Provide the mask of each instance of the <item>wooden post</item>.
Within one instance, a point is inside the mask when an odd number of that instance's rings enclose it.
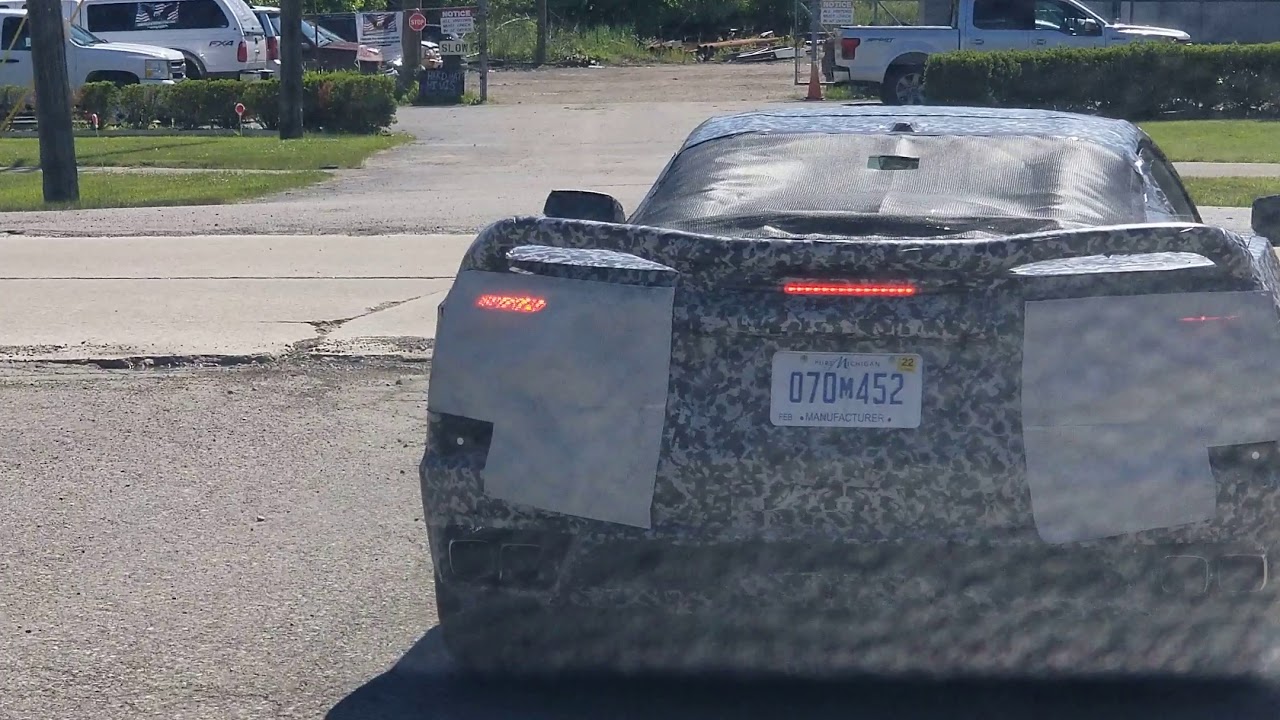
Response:
[[[535,54],[535,64],[540,65],[547,63],[548,23],[548,0],[537,0],[537,26],[536,30],[537,34]]]
[[[408,16],[415,10],[421,10],[422,0],[404,0],[401,4],[402,10],[400,16],[402,27],[401,47],[402,53],[401,71],[399,75],[399,85],[402,92],[408,89],[417,78],[422,64],[422,32],[410,29],[408,22]]]
[[[302,11],[301,0],[281,0],[280,39],[281,74],[279,88],[280,98],[279,136],[281,140],[302,138],[303,134],[303,104]]]
[[[29,0],[27,6],[31,37],[33,72],[44,202],[76,202],[79,198],[78,178],[72,119],[72,101],[67,69],[66,37],[60,0]]]
[[[489,63],[488,48],[488,0],[477,0],[477,20],[479,37],[478,44],[478,49],[480,64],[479,73],[480,99],[482,103],[487,101]]]

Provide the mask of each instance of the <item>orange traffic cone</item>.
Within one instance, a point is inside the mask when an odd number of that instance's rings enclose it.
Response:
[[[808,88],[808,93],[805,99],[807,101],[820,101],[824,100],[818,66],[816,62],[811,62],[811,70]]]

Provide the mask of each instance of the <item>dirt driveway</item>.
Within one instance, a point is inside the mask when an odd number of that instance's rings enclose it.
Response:
[[[670,66],[551,69],[532,71],[501,71],[490,73],[490,97],[495,103],[508,104],[551,103],[631,103],[795,100],[804,96],[806,87],[793,85],[794,66],[791,61],[749,64],[697,63]],[[478,87],[478,74],[468,77],[468,87]]]
[[[633,207],[683,138],[695,126],[712,114],[757,107],[772,101],[798,101],[805,89],[792,84],[791,62],[764,65],[694,64],[675,66],[497,71],[491,73],[491,105],[449,108],[400,108],[396,130],[412,133],[418,141],[371,159],[364,170],[343,172],[332,182],[257,202],[226,206],[8,213],[0,215],[0,232],[66,236],[237,234],[374,234],[430,232],[470,232],[504,215],[538,212],[548,191],[558,188],[586,188],[615,192],[628,207]],[[478,76],[468,78],[468,87],[477,88]]]

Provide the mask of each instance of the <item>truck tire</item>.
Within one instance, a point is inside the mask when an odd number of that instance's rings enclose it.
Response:
[[[888,69],[881,87],[881,100],[884,105],[922,105],[927,104],[924,92],[924,67],[916,65],[895,65]]]

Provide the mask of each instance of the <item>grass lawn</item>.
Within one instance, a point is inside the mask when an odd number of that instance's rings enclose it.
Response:
[[[1163,121],[1140,123],[1141,127],[1151,136],[1170,159],[1176,162],[1237,162],[1280,163],[1280,121],[1224,120],[1206,120],[1202,121]]]
[[[311,170],[285,173],[247,173],[225,172],[190,173],[138,173],[88,172],[79,174],[80,202],[71,204],[46,205],[43,201],[41,173],[37,172],[21,173],[0,173],[0,211],[16,211],[73,208],[99,208],[222,204],[308,185],[329,178],[329,173]]]
[[[1184,177],[1183,181],[1196,204],[1202,206],[1249,207],[1257,197],[1271,195],[1280,195],[1280,178],[1236,177],[1209,178],[1197,177]]]
[[[335,136],[313,135],[297,140],[284,141],[271,137],[199,136],[182,137],[156,136],[76,137],[75,142],[79,163],[83,168],[101,166],[268,170],[310,170],[359,167],[373,153],[410,141],[410,137],[404,134],[359,136]],[[39,157],[38,140],[25,138],[0,138],[0,166],[37,166]]]

